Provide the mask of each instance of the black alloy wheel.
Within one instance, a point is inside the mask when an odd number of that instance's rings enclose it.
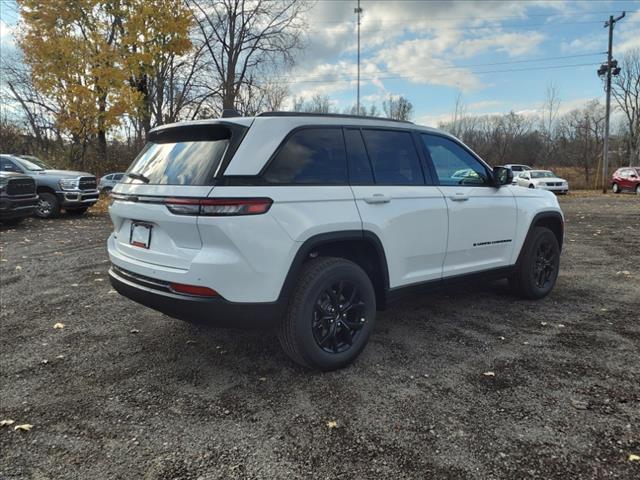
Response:
[[[557,266],[556,255],[557,255],[556,250],[549,240],[545,238],[538,243],[535,255],[535,259],[532,265],[532,275],[536,286],[540,289],[545,289],[555,274]]]
[[[312,316],[312,329],[314,338],[318,346],[327,353],[342,353],[351,348],[358,337],[366,321],[365,314],[365,306],[358,288],[355,284],[347,281],[339,281],[323,290],[316,301]]]

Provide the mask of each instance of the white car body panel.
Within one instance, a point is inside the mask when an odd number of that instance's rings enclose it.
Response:
[[[364,230],[372,232],[380,239],[386,252],[390,287],[393,288],[419,282],[441,278],[443,261],[446,254],[448,219],[444,197],[438,188],[433,186],[357,186],[352,186]],[[377,195],[387,197],[388,203],[369,203],[365,200]]]
[[[319,234],[362,230],[372,232],[381,242],[386,258],[391,288],[513,265],[517,259],[532,220],[538,212],[561,212],[554,194],[540,190],[514,187],[352,185],[331,186],[299,185],[208,186],[148,185],[141,183],[118,183],[113,191],[116,196],[222,198],[268,197],[274,201],[267,214],[246,216],[198,216],[173,214],[164,204],[116,199],[109,209],[115,230],[107,243],[112,264],[140,275],[165,281],[210,287],[230,302],[273,302],[277,300],[295,256],[305,241]],[[299,126],[346,125],[406,128],[428,132],[434,129],[396,122],[334,117],[294,117],[244,118],[189,122],[180,125],[202,125],[228,122],[250,127],[225,172],[225,176],[254,176],[259,174],[287,135]],[[128,238],[133,220],[153,225],[151,245],[148,249],[131,245]],[[377,195],[387,196],[388,202],[366,201]]]
[[[512,189],[508,187],[499,188],[480,186],[441,186],[440,189],[446,198],[449,220],[448,246],[443,271],[443,277],[465,274],[509,265],[511,260],[517,220],[516,204]]]

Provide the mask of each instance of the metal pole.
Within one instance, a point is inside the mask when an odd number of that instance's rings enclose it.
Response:
[[[358,5],[354,12],[357,13],[357,115],[360,115],[360,54],[360,33],[361,17],[362,9],[360,6],[360,0],[358,0]]]
[[[611,85],[611,69],[612,55],[613,33],[614,20],[613,16],[610,16],[608,24],[609,29],[607,63],[606,94],[605,131],[603,151],[602,193],[607,193],[608,175],[608,163],[609,141],[610,107]]]
[[[602,192],[607,194],[608,176],[609,137],[610,123],[611,84],[612,68],[613,29],[616,22],[625,17],[625,11],[620,16],[616,17],[610,16],[609,21],[605,23],[605,27],[609,28],[607,60],[606,94],[605,133],[603,149]]]

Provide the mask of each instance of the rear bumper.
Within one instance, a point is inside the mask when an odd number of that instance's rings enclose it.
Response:
[[[110,281],[115,290],[122,295],[140,304],[158,311],[174,318],[186,321],[220,327],[241,328],[269,328],[274,327],[284,313],[284,306],[278,302],[268,303],[246,303],[230,302],[221,297],[211,298],[177,294],[165,290],[161,281],[156,281],[142,277],[114,266],[109,271]]]
[[[11,219],[27,217],[33,214],[38,202],[38,196],[36,195],[25,197],[0,197],[0,219],[8,220]]]

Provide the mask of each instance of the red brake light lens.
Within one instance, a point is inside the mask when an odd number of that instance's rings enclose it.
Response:
[[[175,283],[171,283],[169,286],[172,291],[178,293],[196,296],[213,297],[218,296],[217,292],[207,287],[191,285]]]
[[[223,198],[219,199],[207,198],[170,198],[165,201],[165,204],[172,213],[180,215],[224,216],[254,215],[266,213],[271,207],[273,200],[269,198]]]

